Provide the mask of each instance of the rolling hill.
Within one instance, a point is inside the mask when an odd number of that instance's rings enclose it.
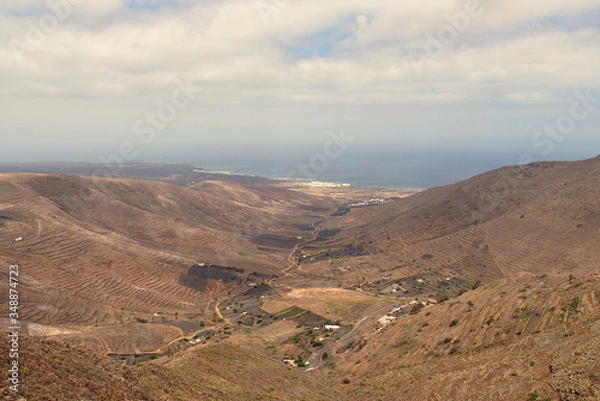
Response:
[[[397,399],[464,400],[527,400],[530,394],[540,394],[540,399],[563,400],[596,400],[600,394],[599,365],[600,317],[600,275],[585,276],[571,282],[563,277],[547,275],[535,276],[529,273],[519,273],[440,304],[427,307],[413,315],[404,315],[378,331],[379,324],[367,325],[352,342],[331,350],[336,356],[336,369],[351,380],[357,393],[368,399],[393,400]]]
[[[18,263],[21,267],[22,310],[39,334],[64,331],[72,343],[88,345],[107,352],[150,351],[183,334],[213,316],[215,303],[237,284],[214,277],[201,282],[202,292],[190,285],[185,278],[193,266],[199,263],[238,269],[237,282],[242,283],[253,271],[267,278],[277,274],[287,266],[287,257],[301,236],[313,229],[309,226],[322,211],[334,206],[331,201],[276,188],[260,189],[224,182],[204,182],[190,189],[159,182],[55,175],[0,174],[0,261],[6,266]]]
[[[501,168],[452,185],[428,189],[408,197],[353,188],[335,188],[335,195],[279,183],[242,184],[209,179],[177,186],[166,182],[47,174],[0,174],[0,234],[1,294],[8,293],[8,264],[19,264],[24,353],[23,396],[32,399],[278,399],[330,400],[354,398],[380,400],[411,399],[534,400],[595,400],[600,396],[600,369],[598,354],[600,310],[600,161],[600,157],[578,162],[547,162]]]
[[[344,216],[328,219],[322,228],[336,234],[311,243],[306,249],[306,263],[302,268],[303,272],[334,276],[350,285],[364,286],[374,292],[389,290],[390,283],[404,283],[412,295],[435,295],[445,290],[438,285],[452,277],[450,292],[471,288],[474,283],[490,281],[524,271],[535,274],[554,273],[585,275],[598,270],[600,213],[597,200],[600,195],[600,157],[589,160],[578,162],[549,162],[501,168],[449,186],[433,188],[408,198],[397,200],[378,207],[355,208]],[[415,286],[417,276],[425,280],[425,284]]]

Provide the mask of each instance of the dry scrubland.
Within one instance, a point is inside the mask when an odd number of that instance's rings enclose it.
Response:
[[[101,401],[124,400],[230,400],[238,401],[275,399],[280,400],[314,399],[321,400],[338,400],[340,392],[331,388],[325,380],[307,376],[302,372],[289,370],[280,363],[271,361],[252,352],[226,345],[219,345],[188,354],[166,366],[149,363],[130,367],[119,364],[89,351],[51,340],[42,342],[36,339],[22,338],[23,364],[21,378],[23,384],[19,391],[23,400],[90,400]],[[11,396],[9,391],[4,389],[3,394],[7,400],[20,399]],[[9,346],[7,340],[3,337],[0,344],[3,350]],[[4,352],[0,358],[5,366],[8,362]],[[2,380],[6,382],[4,369]]]
[[[540,274],[551,272],[581,275],[590,274],[599,268],[596,261],[600,259],[600,249],[597,245],[600,220],[598,201],[600,194],[600,160],[596,158],[591,160],[571,163],[543,163],[499,169],[453,185],[434,188],[402,200],[388,203],[379,207],[355,209],[344,218],[328,219],[321,228],[337,234],[311,244],[306,250],[308,264],[299,266],[302,271],[335,277],[349,285],[362,285],[366,282],[381,281],[383,276],[389,275],[387,282],[420,275],[430,283],[422,290],[422,295],[440,291],[436,284],[448,277],[454,277],[462,282],[466,288],[478,281],[487,282],[522,271]]]
[[[23,335],[23,349],[22,396],[28,399],[129,399],[133,400],[258,399],[351,399],[594,400],[600,397],[599,339],[600,272],[600,158],[575,163],[540,163],[499,169],[450,186],[433,188],[405,198],[402,191],[373,192],[357,188],[309,189],[278,181],[276,185],[205,181],[179,186],[162,182],[39,174],[0,174],[0,263],[3,267],[0,294],[7,294],[7,264],[19,263]],[[391,309],[415,299],[436,298],[440,303],[408,313],[382,328],[377,320]],[[130,367],[111,361],[104,353],[150,353],[148,362]],[[377,196],[387,199],[383,205],[348,208],[347,204]],[[288,367],[281,362],[284,356],[311,362],[312,369]],[[340,331],[324,333],[324,324],[341,324]]]
[[[487,400],[520,399],[527,400],[530,393],[539,393],[542,400],[547,398],[564,400],[597,399],[600,395],[600,347],[600,275],[585,277],[570,284],[562,277],[550,276],[540,277],[523,273],[501,280],[435,306],[424,309],[415,315],[402,318],[390,324],[380,333],[370,326],[365,328],[352,347],[340,347],[336,367],[353,380],[356,395],[373,399],[393,400],[400,393],[408,399],[426,399],[437,400],[457,399]]]
[[[222,264],[265,273],[275,273],[284,267],[290,242],[305,232],[301,228],[314,220],[309,209],[322,207],[328,203],[276,188],[255,190],[230,183],[204,182],[192,188],[183,188],[159,182],[97,179],[89,177],[0,174],[0,243],[2,247],[0,258],[4,266],[16,262],[21,265],[22,314],[31,322],[45,325],[79,329],[81,334],[68,335],[68,341],[114,352],[150,351],[182,334],[171,323],[181,320],[203,321],[212,317],[216,300],[232,289],[235,284],[208,279],[201,291],[180,284],[181,278],[193,264],[203,262]],[[261,245],[261,238],[271,234],[271,244]],[[151,323],[140,325],[139,320]]]

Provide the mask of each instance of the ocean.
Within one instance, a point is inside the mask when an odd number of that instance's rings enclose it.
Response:
[[[384,153],[345,155],[334,160],[329,160],[320,154],[279,157],[245,158],[205,157],[201,160],[194,160],[193,164],[201,168],[217,171],[221,171],[272,178],[286,178],[309,179],[337,183],[347,183],[355,186],[377,188],[426,188],[454,183],[502,166],[516,164],[519,156],[504,155],[493,157],[487,155],[446,153],[442,154],[428,153],[411,153],[407,152],[401,155]]]

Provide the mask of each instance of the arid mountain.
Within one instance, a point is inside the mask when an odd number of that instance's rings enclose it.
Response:
[[[302,271],[323,275],[333,275],[351,285],[367,286],[372,291],[387,291],[391,283],[403,282],[411,294],[434,295],[445,290],[437,285],[451,277],[452,291],[469,288],[476,282],[486,282],[522,271],[538,274],[555,273],[585,275],[599,269],[600,249],[597,245],[600,234],[600,161],[599,157],[579,162],[549,162],[502,168],[453,185],[434,188],[415,195],[376,207],[354,208],[346,215],[325,221],[322,231],[335,234],[312,243],[306,250],[306,264],[301,266]],[[425,283],[415,284],[418,275]]]
[[[0,175],[0,259],[5,267],[9,264],[19,264],[21,268],[22,311],[29,321],[44,326],[32,326],[37,334],[65,332],[72,342],[87,344],[109,352],[151,351],[188,331],[213,315],[216,301],[237,285],[215,277],[202,281],[184,279],[191,267],[199,263],[238,268],[236,281],[242,284],[254,272],[267,278],[280,273],[288,264],[287,257],[301,236],[312,231],[311,223],[325,210],[335,209],[331,201],[278,188],[258,189],[222,182],[203,182],[190,189],[159,182],[49,175],[9,175]],[[189,284],[203,286],[200,291]],[[141,325],[141,320],[152,324]]]
[[[18,264],[24,367],[22,396],[28,399],[129,399],[133,400],[208,399],[350,399],[595,400],[600,396],[598,355],[600,299],[600,158],[577,162],[552,162],[502,168],[453,185],[434,188],[404,198],[399,192],[343,188],[327,189],[279,183],[243,184],[213,180],[180,183],[44,174],[0,174],[0,263],[3,267],[0,294],[8,294],[8,264]]]
[[[400,399],[455,400],[527,400],[530,394],[539,394],[539,399],[562,400],[597,400],[600,395],[600,275],[583,277],[570,283],[562,277],[550,276],[534,276],[528,273],[520,273],[437,305],[427,307],[413,315],[408,314],[395,320],[380,330],[381,324],[368,325],[350,343],[331,351],[336,353],[336,370],[351,379],[359,398],[393,400]]]
[[[103,401],[124,400],[164,401],[181,400],[296,400],[300,399],[331,400],[340,400],[340,391],[331,388],[325,380],[307,376],[304,372],[291,370],[280,363],[269,360],[260,355],[229,345],[218,345],[190,353],[166,366],[150,363],[130,367],[121,365],[87,350],[54,341],[42,341],[27,337],[20,339],[23,350],[19,393],[18,397],[3,385],[0,397],[5,400],[58,401],[85,400]],[[7,338],[0,339],[0,350],[4,351],[10,348]],[[8,353],[2,351],[1,364],[8,367]],[[7,383],[5,368],[0,375],[3,383]]]

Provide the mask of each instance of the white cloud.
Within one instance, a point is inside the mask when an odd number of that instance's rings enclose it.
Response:
[[[17,63],[7,47],[0,53],[8,83],[2,90],[4,96],[46,96],[76,94],[83,96],[123,96],[150,93],[179,77],[189,77],[207,84],[236,86],[242,91],[262,90],[280,86],[295,99],[329,100],[338,99],[362,101],[373,98],[373,88],[387,101],[393,101],[392,92],[397,94],[397,100],[417,95],[423,82],[439,91],[455,94],[443,97],[453,101],[483,92],[535,92],[541,87],[566,87],[592,85],[600,51],[598,28],[558,30],[553,26],[546,30],[526,30],[517,35],[507,32],[527,25],[532,16],[560,15],[564,19],[597,9],[595,2],[554,0],[540,4],[521,2],[481,3],[482,16],[469,17],[464,32],[455,32],[456,39],[447,45],[438,40],[440,32],[451,26],[452,17],[465,12],[464,2],[438,1],[426,7],[408,2],[372,1],[333,1],[326,4],[313,0],[272,3],[283,5],[264,25],[253,1],[224,1],[220,3],[186,3],[184,8],[171,7],[155,11],[127,9],[120,0],[108,0],[102,2],[86,1],[74,6],[68,19],[25,54],[23,63]],[[326,32],[341,25],[352,35],[340,42],[332,39],[330,54],[320,59],[297,60],[285,52],[286,46],[297,46],[306,35]],[[36,21],[36,17],[15,16],[5,12],[0,22],[6,27],[2,41],[7,42],[13,37],[27,44],[28,21]],[[423,65],[418,75],[405,55],[421,51]],[[24,6],[11,1],[3,10]],[[444,48],[439,54],[426,53],[440,45]],[[463,87],[474,83],[483,87],[473,90]],[[39,8],[44,4],[32,1],[26,4]],[[294,88],[298,89],[298,97],[292,94]]]
[[[504,96],[504,99],[513,102],[529,104],[537,104],[554,103],[561,102],[565,101],[554,94],[545,92],[529,91],[519,92],[509,93]]]
[[[131,111],[168,96],[176,79],[189,80],[204,88],[195,101],[199,105],[272,105],[391,104],[410,109],[501,101],[545,105],[555,104],[577,88],[598,88],[597,67],[600,63],[600,29],[586,21],[587,15],[600,15],[598,0],[551,0],[539,2],[481,0],[481,13],[464,20],[465,1],[441,0],[424,3],[382,0],[293,0],[287,1],[259,0],[276,8],[265,24],[254,0],[182,1],[155,10],[128,8],[122,0],[79,0],[54,31],[45,33],[36,43],[31,43],[32,29],[41,30],[39,17],[52,12],[42,0],[5,0],[0,7],[0,66],[0,101],[8,102],[17,99],[60,99],[63,107],[72,99],[98,99],[105,103],[117,99],[125,105],[122,110],[137,115]],[[26,45],[20,63],[10,46],[15,40]],[[444,34],[454,36],[450,43],[445,43]]]

